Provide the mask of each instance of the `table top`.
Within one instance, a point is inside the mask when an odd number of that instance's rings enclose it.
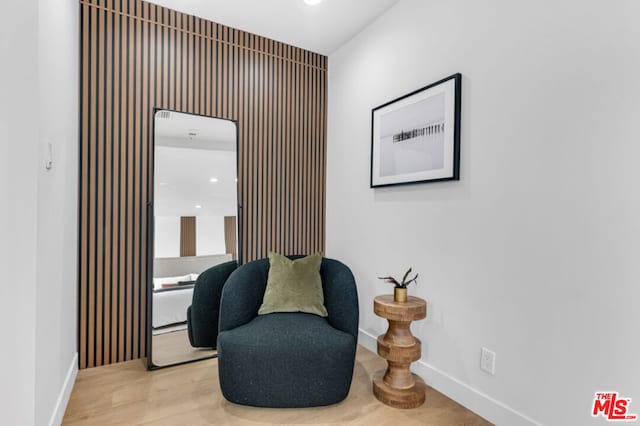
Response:
[[[374,298],[374,311],[376,315],[390,320],[399,321],[412,321],[422,319],[426,317],[427,309],[427,302],[423,299],[409,295],[406,302],[394,302],[394,295],[381,295]]]

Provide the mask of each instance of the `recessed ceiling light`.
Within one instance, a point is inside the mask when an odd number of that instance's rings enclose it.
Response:
[[[311,6],[320,4],[322,0],[304,0],[306,4]]]
[[[201,209],[203,207],[200,205],[195,205],[196,210],[197,209]]]
[[[209,182],[215,183],[218,182],[218,179],[214,177],[213,177],[209,179]]]

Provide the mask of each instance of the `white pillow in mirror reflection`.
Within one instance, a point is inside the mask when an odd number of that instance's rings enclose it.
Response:
[[[192,274],[188,274],[183,276],[170,277],[154,278],[153,281],[154,285],[154,289],[161,289],[163,284],[176,284],[179,282],[188,281],[192,281]]]

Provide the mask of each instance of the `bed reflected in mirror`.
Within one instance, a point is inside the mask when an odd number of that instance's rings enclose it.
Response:
[[[238,251],[237,224],[238,209],[237,186],[237,136],[236,125],[233,121],[157,109],[154,116],[154,195],[149,209],[150,221],[150,246],[154,249],[149,253],[148,266],[151,278],[148,291],[148,317],[150,321],[147,332],[149,368],[164,367],[216,356],[215,347],[193,347],[188,334],[187,311],[191,304],[195,286],[199,275],[213,266],[236,259]]]

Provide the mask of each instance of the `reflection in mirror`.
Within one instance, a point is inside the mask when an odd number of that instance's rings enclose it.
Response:
[[[187,325],[187,309],[191,305],[195,285],[198,275],[216,264],[236,259],[237,253],[237,141],[236,124],[232,121],[163,110],[155,112],[154,124],[153,267],[151,289],[151,317],[150,367],[166,366],[216,356],[215,348],[193,348],[189,341]]]

